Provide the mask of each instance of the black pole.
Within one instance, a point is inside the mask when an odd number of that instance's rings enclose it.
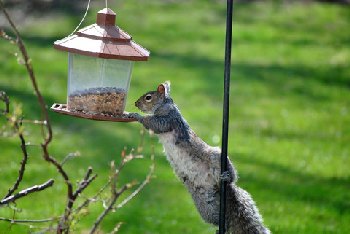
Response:
[[[232,20],[233,4],[233,0],[227,0],[226,30],[225,55],[224,85],[224,91],[223,114],[222,139],[221,165],[221,173],[220,194],[220,206],[219,229],[219,234],[225,234],[225,225],[226,203],[226,190],[227,182],[224,178],[225,173],[227,173],[227,151],[228,147],[229,115],[229,107],[230,85],[230,78],[231,58],[232,36]]]

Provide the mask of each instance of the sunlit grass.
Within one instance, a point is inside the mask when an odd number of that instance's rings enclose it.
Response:
[[[236,4],[233,25],[233,41],[229,154],[240,174],[239,185],[248,190],[256,201],[267,225],[275,233],[350,233],[349,155],[350,151],[350,93],[350,46],[349,41],[350,9],[343,6],[313,3],[275,4],[263,2],[248,4]],[[117,24],[132,35],[135,41],[151,50],[151,61],[135,64],[127,106],[127,111],[137,111],[133,103],[141,94],[156,87],[158,83],[168,80],[172,81],[172,95],[182,113],[199,136],[212,145],[218,145],[221,134],[224,38],[225,34],[225,1],[141,1],[133,0],[110,3],[117,14]],[[156,176],[140,195],[127,206],[108,217],[102,225],[102,230],[109,233],[119,221],[125,222],[119,233],[215,233],[216,228],[203,222],[196,211],[189,194],[174,175],[162,152],[156,138],[147,139],[146,158],[150,153],[150,144],[156,144]],[[114,159],[118,161],[123,146],[136,147],[138,143],[140,126],[134,124],[93,122],[50,113],[55,135],[50,151],[60,161],[70,152],[81,151],[81,156],[67,163],[66,167],[73,181],[80,179],[90,164],[99,176],[86,193],[93,194],[108,178],[109,162]],[[52,47],[52,42],[71,33],[80,20],[80,16],[55,11],[55,17],[40,19],[21,30],[33,62],[39,84],[48,105],[66,100],[67,58],[66,53],[55,51]],[[21,188],[45,181],[53,176],[56,180],[55,187],[19,201],[16,206],[23,210],[15,214],[17,218],[44,218],[63,213],[65,188],[62,179],[57,176],[55,169],[42,160],[39,149],[34,146],[30,149],[28,170]],[[27,119],[40,119],[39,110],[24,68],[18,65],[13,54],[17,51],[5,41],[0,41],[0,90],[5,90],[11,97],[12,102],[23,103],[23,111]],[[16,178],[21,154],[18,140],[14,138],[0,138],[0,190],[3,195]],[[148,171],[149,160],[145,159],[128,166],[122,177],[123,181],[135,179],[141,181]],[[76,233],[89,229],[93,221],[102,209],[102,204],[95,204],[75,228]],[[40,128],[25,125],[27,139],[33,144],[40,144]],[[0,233],[24,233],[29,229],[25,226],[16,227],[5,223],[0,223]],[[96,2],[83,25],[94,23],[96,10],[100,8]],[[1,208],[0,216],[12,217],[13,211],[7,208]]]

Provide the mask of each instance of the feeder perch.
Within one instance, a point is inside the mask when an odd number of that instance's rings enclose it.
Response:
[[[72,116],[96,120],[122,122],[136,121],[128,116],[128,112],[124,112],[129,88],[132,70],[134,61],[144,61],[148,60],[150,52],[134,42],[131,36],[115,25],[116,14],[110,8],[105,8],[97,13],[97,22],[80,30],[74,34],[54,43],[54,48],[59,50],[68,52],[68,81],[67,104],[53,104],[51,109],[56,112]]]

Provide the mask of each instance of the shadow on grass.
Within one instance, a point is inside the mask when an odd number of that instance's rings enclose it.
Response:
[[[240,174],[240,181],[242,181],[249,186],[255,187],[257,191],[265,191],[267,197],[272,193],[272,197],[276,197],[280,200],[285,202],[298,201],[310,204],[317,208],[327,207],[328,210],[335,210],[338,215],[349,214],[350,208],[350,194],[346,192],[350,189],[350,178],[325,178],[319,177],[298,171],[294,170],[290,167],[283,166],[275,163],[265,161],[261,159],[252,156],[239,154],[234,154],[234,161],[243,164],[248,164],[269,172],[273,177],[257,177],[253,175],[244,174]]]
[[[350,88],[349,68],[344,66],[310,67],[302,64],[286,65],[285,66],[274,64],[270,65],[266,65],[243,63],[238,63],[233,61],[231,75],[233,81],[235,80],[246,83],[257,82],[261,83],[271,88],[272,94],[281,97],[290,94],[317,101],[326,100],[328,97],[315,91],[312,86],[314,84],[320,84],[330,86],[336,86]],[[223,61],[214,60],[207,57],[201,57],[194,55],[185,55],[161,53],[155,53],[153,57],[165,61],[175,67],[185,68],[198,72],[203,79],[203,86],[206,86],[207,93],[215,93],[220,97],[222,89],[223,71],[224,66]]]

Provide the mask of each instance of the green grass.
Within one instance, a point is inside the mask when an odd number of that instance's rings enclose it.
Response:
[[[315,3],[303,4],[264,3],[236,4],[233,25],[233,41],[229,154],[240,174],[239,185],[250,192],[258,205],[267,226],[275,233],[350,233],[350,182],[349,178],[350,154],[350,42],[349,38],[350,18],[350,7]],[[166,80],[171,80],[173,98],[192,127],[204,140],[213,145],[218,145],[221,132],[224,39],[225,35],[225,1],[139,1],[119,1],[111,6],[117,13],[117,24],[132,35],[135,41],[151,50],[150,62],[135,64],[126,110],[137,111],[133,103],[140,95]],[[216,228],[203,222],[196,211],[188,193],[173,173],[162,152],[156,138],[146,138],[146,144],[156,144],[156,176],[140,195],[122,209],[109,215],[102,224],[102,230],[107,233],[119,222],[125,222],[119,233],[215,233]],[[55,135],[50,150],[57,159],[62,160],[67,153],[79,150],[82,156],[69,162],[66,167],[73,181],[80,179],[90,164],[99,177],[86,192],[92,195],[108,179],[108,163],[113,159],[119,160],[119,154],[124,146],[137,147],[140,126],[136,124],[94,122],[59,115],[50,112]],[[51,19],[39,20],[20,29],[32,59],[39,84],[47,103],[64,102],[66,97],[67,55],[52,49],[52,42],[71,33],[80,20],[80,16],[56,13]],[[21,188],[43,182],[52,177],[56,179],[55,187],[18,201],[16,218],[44,218],[61,214],[63,210],[65,189],[62,179],[58,177],[55,169],[42,160],[39,149],[34,146],[30,148],[28,168]],[[14,56],[15,48],[0,40],[0,90],[5,90],[11,97],[12,102],[22,103],[25,119],[36,119],[40,117],[29,81],[23,68],[18,65]],[[21,155],[18,140],[14,138],[0,138],[0,190],[3,195],[16,178]],[[122,176],[122,181],[137,179],[141,181],[148,171],[149,159],[129,164]],[[89,213],[75,227],[76,234],[88,229],[102,208],[99,203],[92,206]],[[28,226],[15,226],[0,222],[0,233],[27,233]],[[40,141],[40,128],[26,125],[27,141],[37,145]],[[99,5],[91,9],[84,25],[92,23]],[[13,217],[13,210],[1,207],[0,216]],[[151,147],[146,147],[145,155],[149,155]]]

